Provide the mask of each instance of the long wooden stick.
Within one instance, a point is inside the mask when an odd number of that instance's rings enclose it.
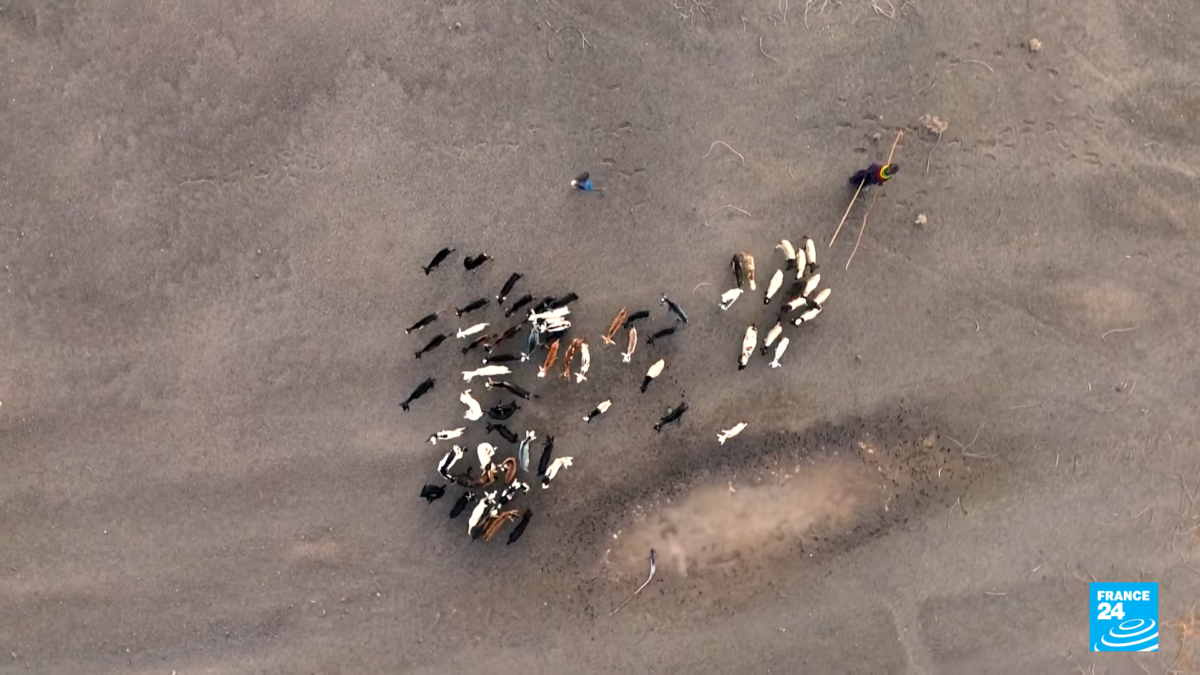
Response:
[[[892,159],[897,146],[899,142],[902,138],[904,134],[903,130],[901,130],[896,137],[889,153],[888,159],[886,164],[891,164]]]
[[[878,192],[874,192],[871,201],[868,206],[866,213],[864,213],[863,219],[855,246],[850,256],[847,261],[845,268],[847,271],[854,256],[860,244],[869,214],[878,195]]]
[[[866,179],[864,178],[860,183],[853,196],[837,227],[833,236],[829,244],[830,249],[832,247],[853,206],[863,187],[865,185]]]

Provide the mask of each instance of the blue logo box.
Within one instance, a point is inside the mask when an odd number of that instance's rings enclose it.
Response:
[[[1090,583],[1089,618],[1091,652],[1128,652],[1159,651],[1159,606],[1158,583]]]

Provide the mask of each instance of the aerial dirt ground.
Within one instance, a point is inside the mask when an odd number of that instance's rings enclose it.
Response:
[[[278,2],[274,0],[95,3],[0,1],[0,672],[64,674],[365,673],[1200,673],[1200,237],[1200,125],[1200,6],[1190,0],[740,1]],[[494,304],[459,320],[448,310],[497,291],[512,271],[524,274],[512,296],[576,293],[571,330],[592,346],[587,382],[540,379],[529,362],[507,378],[537,392],[508,424],[554,438],[573,466],[512,504],[535,513],[521,540],[472,541],[447,512],[460,489],[429,505],[417,496],[450,444],[424,442],[432,432],[468,424],[467,447],[489,439],[507,456],[516,448],[464,421],[458,395],[469,385],[485,407],[507,398],[459,375],[481,362],[452,332],[475,322],[509,326]],[[782,260],[776,242],[816,239],[821,276],[833,293],[816,321],[786,330],[791,344],[776,370],[758,353],[741,372],[736,363],[745,326],[774,324],[762,288]],[[1088,653],[1088,584],[1094,580],[1159,582],[1162,651],[1138,656]],[[641,334],[673,325],[661,293],[685,308],[691,322],[626,363],[599,339],[621,307],[652,309]],[[855,170],[886,157],[899,130],[898,177],[861,200],[830,249]],[[728,260],[739,249],[755,254],[759,287],[722,313],[716,300],[733,282]],[[430,375],[436,387],[404,413],[397,404]],[[681,400],[691,409],[658,434],[653,423]],[[642,374],[661,356],[668,370],[641,395]],[[458,251],[427,277],[420,269],[443,245]],[[452,337],[420,361],[412,355],[439,331]],[[573,191],[567,182],[584,170],[602,191]],[[658,553],[653,581],[613,615],[647,577],[649,549]],[[468,273],[462,256],[486,251],[495,259]],[[403,329],[435,309],[442,318],[410,336]],[[743,420],[748,429],[722,446],[716,433]],[[613,409],[586,425],[581,417],[606,398]],[[945,121],[940,136],[921,116]]]

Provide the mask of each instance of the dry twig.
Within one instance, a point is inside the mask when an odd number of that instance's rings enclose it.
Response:
[[[991,66],[984,62],[979,60],[971,59],[963,61],[966,63],[972,63],[984,66],[986,68],[992,73],[994,74],[994,70]]]
[[[950,523],[950,518],[953,514],[953,510],[957,507],[961,509],[966,516],[967,512],[961,501],[961,496],[956,499],[956,501],[950,508],[947,518],[947,529],[949,529]]]
[[[646,581],[624,602],[610,613],[610,616],[615,615],[622,608],[642,591],[651,581],[656,571],[656,554],[654,549],[651,549],[649,557],[649,575]]]
[[[926,173],[929,174],[930,165],[933,152],[939,144],[945,131],[948,129],[948,122],[937,116],[929,114],[925,114],[919,120],[929,132],[936,134],[937,138],[934,145],[930,150],[927,157]]]
[[[570,28],[577,30],[581,36],[582,46],[584,52],[590,46],[594,47],[586,37],[582,30],[575,26],[571,25],[564,25],[555,30],[554,36],[557,36],[562,30]],[[554,61],[551,50],[553,38],[547,44],[547,56],[550,61]],[[546,25],[550,25],[548,21]]]
[[[888,5],[888,10],[886,11],[879,5],[878,0],[871,0],[871,5],[875,12],[889,19],[895,19],[896,9],[894,5],[888,0],[882,0]]]
[[[706,219],[705,226],[707,227],[712,216],[725,209],[731,209],[743,214],[748,217],[753,217],[751,213],[732,204],[726,204],[712,211]]]
[[[1176,553],[1179,558],[1182,565],[1189,570],[1199,575],[1200,575],[1200,570],[1188,563],[1183,553],[1176,548],[1176,539],[1179,533],[1178,525],[1172,535],[1171,546],[1172,552]],[[1182,519],[1182,513],[1181,515],[1181,521]]]
[[[935,142],[935,144],[930,150],[927,156],[926,174],[928,174],[930,169],[932,155],[937,146],[939,145],[943,134],[939,133]]]
[[[931,89],[936,83],[939,73],[935,73],[930,83],[930,84],[914,93],[913,97],[911,98],[915,100],[916,97],[922,93]]]
[[[760,35],[759,44],[760,42],[760,51],[762,55],[769,59],[781,64],[782,62],[778,59],[766,53],[763,44],[763,39]]]
[[[745,165],[745,160],[742,154],[734,149],[726,142],[718,140],[713,142],[710,146],[710,150],[702,158],[706,158],[711,155],[716,145],[722,145],[739,157],[743,165]]]
[[[810,28],[808,21],[809,12],[811,7],[815,0],[806,0],[804,18],[806,30]],[[817,12],[818,16],[822,15],[827,7],[830,0],[824,0],[820,8]]]
[[[986,426],[986,422],[981,424],[971,442],[965,446],[954,438],[947,436],[946,438],[951,441],[960,446],[960,450],[964,451],[973,446],[976,442],[982,429]]]
[[[1136,326],[1132,326],[1132,327],[1113,329],[1106,332],[1102,334],[1101,338],[1102,342],[1108,335],[1118,333],[1129,332],[1138,330]]]
[[[1041,405],[1041,402],[1036,402],[1032,403],[1024,404],[1004,408],[1004,410],[1009,411],[1037,407]]]

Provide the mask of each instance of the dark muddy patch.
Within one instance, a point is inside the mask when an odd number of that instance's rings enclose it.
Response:
[[[999,467],[990,461],[968,456],[957,443],[945,436],[938,421],[901,409],[866,417],[817,424],[803,433],[744,434],[717,452],[680,445],[660,462],[665,468],[602,498],[611,505],[584,516],[575,532],[579,542],[591,537],[597,555],[588,561],[581,545],[578,565],[598,576],[645,576],[648,550],[656,549],[661,571],[685,575],[736,574],[758,569],[792,557],[812,558],[845,551],[927,512],[932,507],[950,508],[986,470]]]

